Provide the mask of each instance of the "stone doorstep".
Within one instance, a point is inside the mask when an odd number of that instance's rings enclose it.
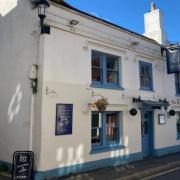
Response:
[[[154,175],[158,173],[160,173],[164,171],[166,171],[170,169],[176,168],[176,167],[180,166],[180,161],[176,161],[178,162],[169,163],[165,165],[161,165],[161,166],[155,168],[147,169],[143,171],[138,172],[131,175],[126,176],[119,178],[114,179],[116,180],[139,180],[139,179]]]

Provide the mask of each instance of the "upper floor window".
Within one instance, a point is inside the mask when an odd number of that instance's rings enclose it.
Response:
[[[179,95],[180,95],[180,73],[176,73],[175,76],[175,80],[176,94]]]
[[[150,63],[145,62],[141,61],[139,63],[140,79],[140,89],[143,90],[153,90],[153,84],[152,69],[152,64]]]
[[[176,112],[176,126],[177,138],[180,139],[180,112]]]
[[[112,55],[100,52],[94,51],[93,49],[92,54],[92,62],[91,60],[92,68],[92,84],[95,85],[105,87],[117,87],[120,85],[119,80],[119,57],[117,56]]]
[[[119,113],[117,112],[105,112],[101,113],[97,112],[92,112],[92,121],[91,134],[91,138],[92,148],[102,148],[107,147],[113,145],[119,144],[120,125],[119,117]]]

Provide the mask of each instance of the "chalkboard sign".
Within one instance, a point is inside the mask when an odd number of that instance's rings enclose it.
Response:
[[[33,163],[34,157],[33,152],[29,151],[16,151],[15,153],[14,151],[13,158],[13,170],[12,179],[15,180],[33,180]]]
[[[72,121],[73,105],[71,104],[57,104],[56,107],[56,126],[55,135],[65,135],[72,134]]]

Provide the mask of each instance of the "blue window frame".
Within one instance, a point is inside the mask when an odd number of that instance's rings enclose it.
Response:
[[[180,139],[180,112],[176,112],[176,127],[177,135],[177,139]]]
[[[93,114],[92,115],[91,126],[92,124],[91,131],[91,139],[92,149],[99,149],[116,146],[120,144],[119,139],[120,131],[120,127],[119,112],[104,112],[100,113],[95,111],[91,113]]]
[[[175,76],[175,83],[176,91],[176,95],[180,95],[180,73],[176,73]]]
[[[152,64],[150,63],[145,62],[141,61],[139,61],[139,66],[140,82],[140,90],[147,90],[152,91],[153,89],[153,83],[152,68]]]
[[[108,88],[113,88],[120,87],[119,68],[119,57],[114,55],[112,55],[105,53],[100,52],[93,50],[92,51],[92,58],[91,62],[92,68],[92,85],[94,86]]]

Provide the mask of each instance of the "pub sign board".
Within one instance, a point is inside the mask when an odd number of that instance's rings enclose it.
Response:
[[[12,180],[33,180],[33,165],[34,155],[32,151],[16,151],[15,153],[14,151],[13,158],[13,169]]]
[[[56,123],[55,134],[56,136],[61,135],[65,135],[72,134],[72,123],[73,105],[71,104],[56,104]]]

